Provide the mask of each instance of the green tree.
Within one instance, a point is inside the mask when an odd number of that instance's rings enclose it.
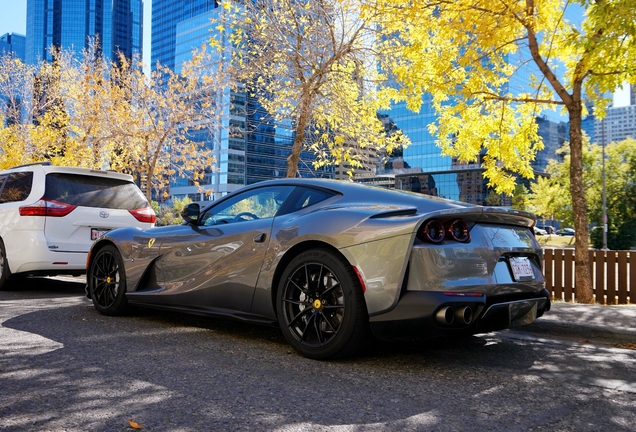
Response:
[[[605,149],[606,156],[605,163],[606,191],[607,200],[606,211],[608,218],[608,247],[613,250],[628,249],[636,245],[636,140],[630,139],[624,141],[607,145]],[[569,176],[571,160],[568,146],[564,146],[561,151],[564,161],[550,161],[547,170],[551,177],[540,178],[533,184],[530,200],[533,211],[543,217],[554,217],[567,225],[571,225],[574,219],[569,186]],[[582,155],[584,173],[583,178],[588,206],[588,220],[600,227],[592,230],[591,237],[594,248],[602,248],[602,178],[603,174],[602,159],[602,146],[589,144],[586,139]]]
[[[529,192],[525,185],[521,184],[517,184],[513,192],[512,197],[512,203],[511,208],[524,211],[528,210],[529,205],[529,201],[528,196]]]
[[[534,117],[547,108],[562,106],[570,122],[570,186],[574,226],[576,230],[575,281],[577,298],[584,303],[592,302],[593,296],[589,269],[587,204],[583,180],[583,138],[581,127],[585,98],[595,102],[598,116],[602,116],[609,100],[598,96],[614,90],[625,81],[636,84],[636,22],[633,18],[636,8],[635,0],[502,0],[498,1],[484,0],[370,0],[364,2],[369,15],[382,18],[378,31],[391,36],[382,40],[382,51],[398,54],[383,68],[391,71],[401,88],[398,95],[414,110],[420,109],[423,94],[431,94],[434,106],[439,114],[439,123],[431,127],[444,153],[458,157],[460,161],[476,160],[483,152],[483,162],[490,185],[502,192],[513,192],[515,175],[532,178],[530,163],[541,146]],[[531,91],[514,89],[514,76],[531,71]],[[567,22],[566,15],[571,8],[583,11],[582,23]]]
[[[630,138],[624,141],[607,145],[605,149],[606,156],[605,165],[606,191],[606,211],[608,224],[607,241],[608,248],[614,250],[627,250],[636,245],[636,140]],[[589,214],[590,221],[597,223],[598,228],[593,230],[591,236],[593,247],[600,249],[603,243],[602,239],[603,215],[602,206],[602,151],[600,146],[594,146],[593,151],[595,162],[594,166],[584,174],[589,175],[591,179],[588,196]]]
[[[490,206],[500,206],[501,204],[501,195],[496,192],[492,190],[486,195],[484,204]]]
[[[181,213],[186,206],[193,201],[187,196],[183,198],[173,198],[172,202],[172,206],[161,205],[156,201],[151,202],[153,210],[157,216],[157,226],[177,225],[183,222],[183,218],[181,217]]]

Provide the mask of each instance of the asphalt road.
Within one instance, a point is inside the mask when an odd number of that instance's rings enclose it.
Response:
[[[335,362],[321,362],[304,359],[291,350],[278,330],[234,322],[146,310],[115,319],[99,315],[84,296],[82,284],[55,280],[37,280],[18,291],[0,292],[0,431],[131,431],[130,418],[147,430],[160,431],[254,430],[273,431],[524,431],[528,430],[571,431],[633,431],[636,423],[636,349],[636,307],[608,307],[559,304],[544,318],[523,328],[462,339],[441,340],[417,346],[378,344],[361,357]]]

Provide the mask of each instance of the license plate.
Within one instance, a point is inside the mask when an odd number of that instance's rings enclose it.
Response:
[[[515,280],[519,281],[521,280],[534,279],[534,272],[529,259],[526,257],[510,257],[510,263],[513,273]]]
[[[93,241],[99,238],[111,230],[109,229],[103,229],[95,228],[91,228],[91,240]]]

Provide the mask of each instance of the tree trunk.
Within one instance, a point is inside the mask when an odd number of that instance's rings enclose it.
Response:
[[[298,170],[298,165],[305,135],[305,131],[309,121],[310,113],[311,97],[307,96],[302,98],[302,102],[299,107],[296,124],[296,132],[291,154],[287,157],[287,178],[295,178]]]
[[[587,208],[582,177],[582,150],[583,142],[581,128],[582,106],[580,98],[574,98],[573,103],[568,105],[570,128],[570,185],[574,218],[575,238],[575,288],[576,300],[581,303],[593,303],[593,290],[589,265],[589,246],[588,231]],[[598,299],[602,304],[602,299]]]

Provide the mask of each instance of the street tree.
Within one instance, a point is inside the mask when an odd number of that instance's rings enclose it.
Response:
[[[529,199],[528,194],[529,192],[525,185],[521,184],[517,184],[513,192],[512,197],[512,201],[511,208],[518,210],[527,211],[529,206]]]
[[[609,144],[605,149],[606,158],[605,163],[606,197],[606,211],[608,227],[607,238],[607,245],[610,250],[628,250],[636,245],[636,140],[629,138],[623,141]],[[591,178],[588,197],[589,217],[591,222],[596,222],[598,228],[593,230],[591,234],[591,239],[593,247],[600,249],[603,243],[602,231],[603,223],[602,191],[603,176],[602,157],[602,147],[597,145],[593,147],[594,164],[589,172],[585,171],[584,176],[588,175]]]
[[[117,157],[118,168],[137,177],[150,201],[152,190],[159,194],[164,194],[170,178],[176,176],[189,177],[195,185],[214,164],[213,149],[205,142],[213,142],[217,138],[219,119],[223,112],[221,95],[231,84],[224,83],[217,68],[213,67],[210,57],[203,52],[193,55],[193,60],[183,65],[179,74],[158,64],[149,76],[145,75],[139,63],[131,62],[121,56],[117,67],[113,67],[110,72],[111,86],[109,114],[112,128],[120,143],[112,150]],[[203,141],[197,131],[205,131]]]
[[[583,178],[588,206],[588,220],[597,226],[591,233],[592,246],[598,249],[602,248],[603,220],[602,192],[603,174],[606,181],[606,212],[608,219],[607,246],[613,250],[624,250],[636,246],[636,140],[630,138],[621,142],[608,144],[605,148],[605,168],[603,169],[602,146],[589,144],[586,138],[583,150]],[[552,160],[546,168],[551,177],[537,179],[536,183],[532,185],[532,194],[530,200],[533,210],[540,216],[549,217],[553,216],[567,225],[571,225],[574,219],[569,188],[569,173],[571,161],[569,147],[565,146],[561,150],[563,161]]]
[[[485,173],[490,185],[500,192],[513,192],[515,175],[532,178],[530,163],[541,146],[534,117],[550,107],[562,107],[570,122],[570,185],[574,226],[576,230],[575,279],[577,300],[587,303],[593,301],[588,252],[588,225],[582,169],[583,141],[580,123],[585,112],[584,99],[594,101],[598,116],[602,116],[608,101],[600,96],[614,90],[625,81],[636,83],[636,22],[633,18],[636,7],[635,0],[498,0],[363,0],[370,15],[382,18],[380,32],[395,36],[383,39],[383,50],[398,54],[388,66],[401,87],[400,95],[411,109],[418,110],[424,94],[432,95],[433,105],[439,114],[439,122],[431,127],[444,153],[458,157],[460,161],[476,160],[482,154]],[[515,89],[515,76],[529,75],[530,87],[526,90]],[[570,11],[583,17],[581,23],[568,21]]]
[[[63,139],[65,131],[63,125],[67,119],[60,103],[59,92],[61,88],[59,84],[60,69],[50,64],[44,64],[33,66],[24,64],[21,60],[10,55],[0,56],[0,137],[3,144],[1,150],[0,168],[27,163],[44,158],[56,148]]]
[[[364,18],[360,15],[359,2],[352,0],[323,0],[307,1],[285,0],[258,0],[237,2],[227,1],[222,3],[224,11],[217,21],[210,44],[221,51],[227,48],[223,41],[230,40],[232,49],[231,61],[234,80],[245,84],[248,90],[276,121],[291,121],[295,133],[293,146],[287,161],[287,177],[295,177],[303,145],[316,155],[315,166],[330,164],[348,164],[354,168],[361,167],[364,156],[389,153],[397,146],[408,146],[408,139],[399,132],[388,133],[378,115],[378,110],[389,107],[389,99],[375,90],[385,79],[378,71],[375,59],[379,54],[374,43],[378,35],[373,24],[373,16]]]
[[[0,58],[0,129],[2,148],[1,168],[37,161],[50,161],[57,165],[112,169],[135,175],[150,201],[153,190],[161,194],[172,176],[187,176],[195,186],[207,170],[213,169],[212,145],[219,138],[218,119],[222,112],[223,95],[231,85],[223,81],[222,68],[215,67],[215,60],[203,51],[199,52],[176,73],[160,65],[148,76],[144,74],[142,63],[121,56],[116,64],[104,61],[92,46],[79,57],[69,51],[53,51],[53,61],[29,66],[9,56]]]

